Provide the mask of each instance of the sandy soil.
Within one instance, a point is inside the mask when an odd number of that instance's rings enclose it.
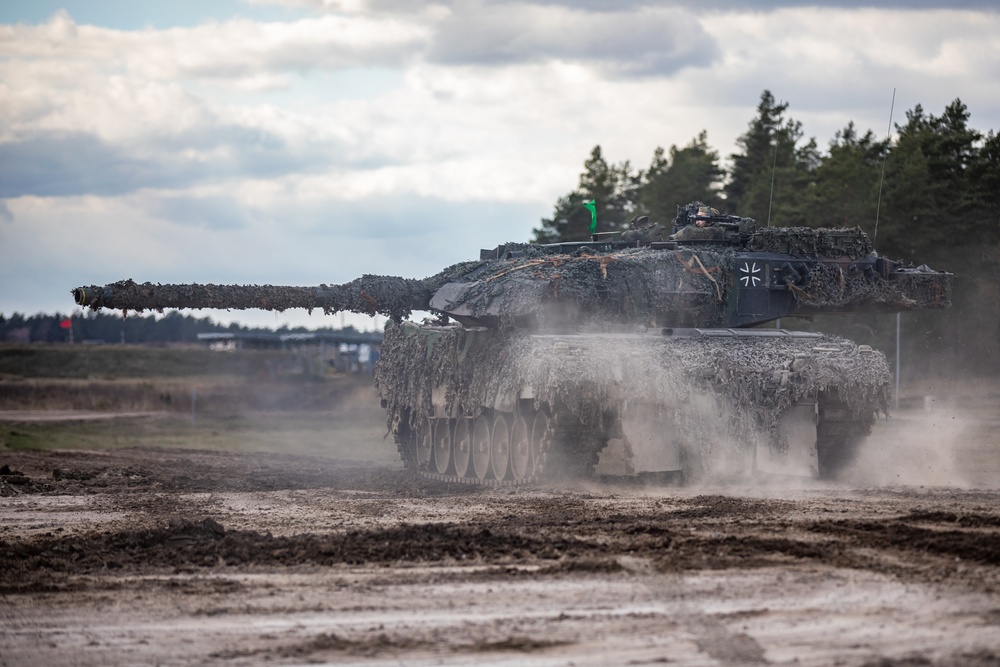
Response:
[[[843,483],[750,481],[700,488],[653,488],[593,483],[529,490],[456,488],[433,483],[388,466],[280,454],[128,449],[96,451],[0,451],[0,665],[290,665],[326,663],[374,665],[755,665],[1000,665],[1000,489],[982,476],[973,486],[949,479],[922,486],[914,479],[883,487]],[[997,465],[996,449],[979,448],[974,465]]]

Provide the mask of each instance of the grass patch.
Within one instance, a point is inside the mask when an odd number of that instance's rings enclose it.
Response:
[[[170,415],[136,418],[113,418],[96,420],[0,424],[0,446],[10,449],[102,449],[132,447],[151,447],[270,452],[313,455],[348,460],[394,463],[399,459],[392,438],[384,439],[385,426],[381,412],[363,411],[349,418],[315,413],[277,413],[232,417],[201,417],[192,424],[190,417]]]
[[[227,352],[213,351],[200,346],[162,347],[127,345],[73,346],[58,344],[42,344],[22,345],[0,344],[0,377],[29,378],[97,379],[206,376],[228,376],[247,377],[272,375],[296,356],[287,352],[275,350],[246,350]]]
[[[393,439],[384,440],[385,420],[370,377],[351,375],[325,375],[326,366],[305,355],[275,350],[214,351],[199,347],[152,347],[129,345],[82,346],[56,345],[0,345],[0,411],[95,411],[109,414],[107,419],[63,421],[0,422],[0,449],[99,449],[129,447],[156,447],[278,452],[327,456],[351,460],[396,462],[398,457]],[[154,416],[124,417],[114,413],[156,412]],[[195,391],[196,417],[192,424],[192,399]]]
[[[271,378],[238,378],[223,376],[196,376],[181,378],[118,379],[112,380],[43,379],[0,379],[0,410],[92,410],[112,412],[121,411],[190,411],[194,396],[198,411],[216,414],[236,414],[257,410],[333,410],[346,401],[362,404],[377,405],[372,382],[368,377],[336,376],[327,378],[294,375]]]

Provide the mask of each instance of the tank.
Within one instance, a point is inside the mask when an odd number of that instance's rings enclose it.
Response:
[[[779,319],[829,313],[888,313],[950,306],[952,275],[879,256],[861,229],[762,228],[752,219],[726,215],[697,202],[679,209],[671,230],[637,217],[624,234],[595,235],[590,242],[544,244],[506,243],[424,279],[366,275],[345,284],[314,287],[138,284],[131,280],[73,289],[78,305],[132,311],[192,308],[347,311],[388,316],[374,383],[405,466],[433,479],[484,485],[522,485],[548,478],[605,476],[663,480],[777,474],[833,478],[851,461],[879,414],[886,414],[892,393],[889,369],[883,353],[836,336],[762,326]],[[419,323],[406,319],[416,310],[432,315]]]

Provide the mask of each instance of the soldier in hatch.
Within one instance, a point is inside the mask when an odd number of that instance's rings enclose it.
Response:
[[[713,226],[715,222],[714,218],[719,215],[719,210],[705,206],[700,206],[695,216],[695,226],[701,228]]]
[[[675,241],[697,240],[706,241],[716,240],[724,236],[725,230],[715,225],[720,214],[717,209],[705,205],[701,202],[693,202],[679,211],[674,227],[674,233],[667,239]]]
[[[651,223],[648,216],[643,215],[631,218],[629,229],[623,233],[622,240],[626,242],[646,242],[663,241],[666,233],[665,227],[657,223]]]
[[[673,224],[672,232],[675,233],[686,227],[691,226],[703,227],[710,226],[715,222],[715,218],[720,215],[718,210],[705,204],[700,201],[694,201],[682,207],[678,206],[678,212]]]

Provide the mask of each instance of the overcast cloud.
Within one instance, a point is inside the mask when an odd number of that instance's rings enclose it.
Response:
[[[4,7],[0,31],[0,313],[72,311],[69,290],[79,284],[119,280],[312,283],[338,283],[367,272],[422,277],[505,240],[526,240],[559,197],[574,188],[589,150],[600,143],[608,159],[645,167],[657,146],[683,145],[703,129],[722,156],[732,153],[765,88],[771,90],[823,147],[847,122],[884,134],[894,87],[897,123],[918,102],[932,114],[961,97],[979,131],[1000,130],[1000,12],[987,2],[812,3],[640,2],[310,0],[222,1],[179,6],[173,16],[162,7],[127,28],[102,3],[73,0],[38,18],[31,8]],[[223,321],[328,324],[321,316],[294,312],[283,315],[212,314]]]

